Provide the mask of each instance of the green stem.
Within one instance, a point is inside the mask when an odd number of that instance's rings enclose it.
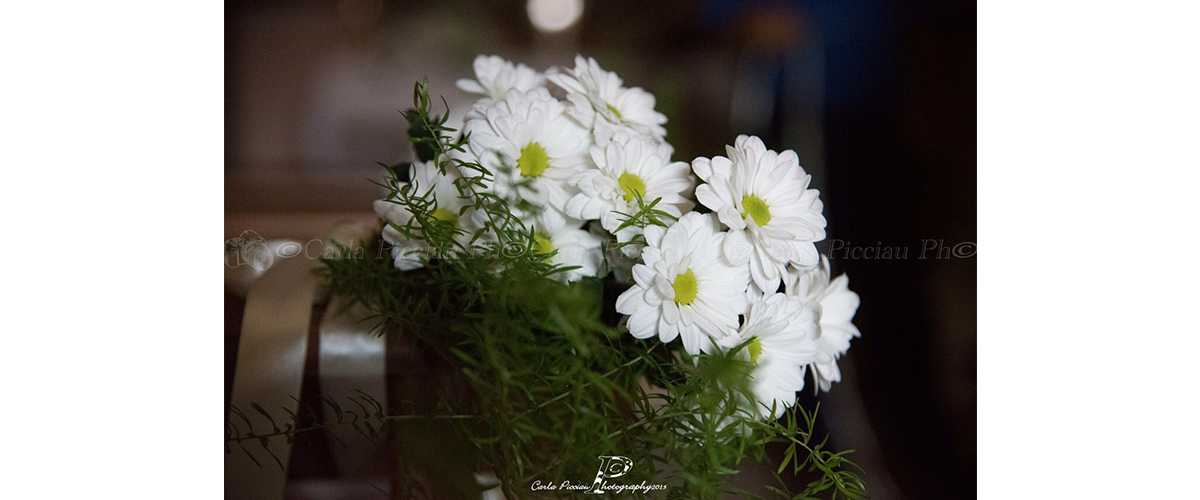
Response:
[[[514,420],[519,419],[533,412],[541,409],[549,405],[566,397],[576,391],[587,387],[593,384],[595,380],[585,383],[571,390],[567,391],[544,402],[535,407],[520,414]],[[643,359],[643,356],[638,356],[632,360],[618,367],[613,369],[597,378],[596,380],[602,380],[618,372],[635,364]]]

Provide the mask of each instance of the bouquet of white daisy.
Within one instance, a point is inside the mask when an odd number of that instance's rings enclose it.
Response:
[[[825,238],[824,206],[794,151],[772,151],[757,137],[741,136],[719,156],[676,162],[654,96],[600,67],[595,60],[577,56],[574,67],[537,71],[493,56],[475,60],[475,78],[458,81],[458,88],[481,96],[466,114],[462,128],[448,126],[448,110],[433,110],[427,82],[416,84],[409,136],[420,161],[387,167],[386,196],[373,205],[384,225],[377,246],[389,257],[327,260],[330,292],[351,298],[373,312],[378,332],[428,352],[442,366],[421,382],[428,389],[372,417],[394,426],[406,485],[401,494],[473,495],[495,486],[508,499],[610,492],[678,498],[712,498],[731,493],[747,497],[774,491],[786,498],[865,497],[865,489],[844,453],[831,452],[813,432],[815,413],[795,406],[798,390],[829,390],[840,378],[837,361],[859,333],[851,321],[860,302],[844,276],[832,277],[829,262],[813,245]],[[754,489],[729,478],[742,467],[770,462],[765,451],[769,443],[782,443],[783,462],[768,464],[772,473],[808,476],[796,492],[783,480]]]

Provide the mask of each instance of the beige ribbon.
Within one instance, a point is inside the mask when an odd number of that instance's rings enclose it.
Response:
[[[344,310],[346,299],[334,296],[330,301],[319,329],[320,343],[318,370],[322,395],[345,408],[362,411],[351,399],[362,401],[363,394],[386,406],[385,368],[386,340],[370,332],[369,312],[359,304]],[[337,426],[328,428],[334,460],[342,476],[363,475],[371,465],[379,462],[376,456],[379,450],[375,443],[349,426]],[[327,420],[333,417],[327,406],[325,414]],[[364,401],[363,405],[370,409],[370,405]]]
[[[229,420],[245,433],[249,422],[257,434],[284,428],[298,411],[313,303],[321,300],[319,279],[313,272],[322,265],[315,254],[303,253],[289,258],[273,259],[265,273],[250,275],[231,399],[231,403],[241,414],[230,411]],[[362,389],[386,405],[383,383],[383,339],[370,334],[368,324],[355,321],[353,308],[343,316],[335,303],[323,320],[321,331],[332,335],[327,347],[336,353],[320,357],[332,364],[324,370],[326,375],[347,374],[330,386],[326,397],[341,400],[351,384],[371,380]],[[226,455],[226,499],[281,500],[284,496],[291,445],[283,435],[267,439],[266,449],[257,441],[244,443],[246,452],[234,444]],[[326,235],[321,251],[333,248],[333,242],[354,246],[372,231],[357,224],[340,224]],[[352,368],[354,355],[348,350],[361,347],[366,362],[362,367]],[[340,461],[355,450],[337,452]],[[357,462],[347,462],[349,471],[362,466]],[[328,350],[322,338],[322,351]]]

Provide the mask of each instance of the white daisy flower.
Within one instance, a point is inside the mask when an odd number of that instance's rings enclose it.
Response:
[[[738,328],[740,314],[747,305],[746,291],[749,285],[747,266],[734,265],[724,258],[721,249],[725,234],[719,231],[717,221],[711,215],[691,212],[666,229],[654,225],[645,230],[646,245],[642,251],[643,264],[636,264],[632,271],[636,284],[617,298],[616,311],[628,316],[627,328],[634,337],[644,339],[657,335],[663,342],[670,342],[681,336],[686,352],[695,355],[702,351],[711,352],[712,340],[726,332]]]
[[[599,220],[603,228],[616,235],[619,241],[626,242],[640,232],[640,228],[628,227],[618,233],[617,229],[626,219],[625,214],[635,214],[639,208],[636,197],[640,195],[646,203],[662,198],[655,208],[677,218],[692,209],[694,204],[686,198],[693,189],[689,166],[683,162],[668,163],[655,143],[637,136],[627,138],[623,143],[609,142],[606,147],[593,146],[590,150],[592,161],[599,168],[586,170],[574,176],[569,182],[580,190],[566,205],[565,213],[569,216],[585,220]]]
[[[522,93],[545,86],[545,75],[522,64],[516,64],[494,55],[490,56],[478,55],[474,61],[475,80],[467,79],[460,79],[455,83],[462,91],[485,96],[480,101],[485,108],[493,102],[505,99],[509,90],[516,90]]]
[[[564,105],[552,97],[546,89],[538,88],[524,93],[510,89],[505,100],[493,103],[479,116],[469,119],[465,126],[471,153],[495,175],[491,187],[496,194],[515,204],[522,200],[539,207],[549,205],[561,211],[574,192],[574,188],[568,186],[567,180],[587,166],[585,154],[591,144],[590,134],[564,113]]]
[[[555,254],[548,258],[550,263],[556,266],[571,267],[578,266],[578,268],[551,275],[552,277],[565,281],[577,281],[584,277],[594,277],[599,275],[603,258],[601,246],[603,239],[595,234],[582,229],[582,222],[559,216],[550,215],[538,217],[532,226],[534,230],[534,251],[540,254]]]
[[[471,217],[460,217],[461,209],[470,201],[460,197],[454,181],[461,176],[454,165],[446,165],[446,174],[443,175],[433,161],[412,163],[409,174],[412,197],[424,197],[431,192],[437,208],[431,215],[433,219],[467,229],[463,223],[469,221]],[[423,241],[409,239],[395,227],[405,227],[412,219],[414,215],[407,206],[393,199],[375,200],[373,206],[378,216],[386,222],[382,233],[383,239],[393,245],[392,252],[395,267],[404,270],[411,270],[421,267],[421,257],[426,256],[431,248]]]
[[[717,341],[724,347],[731,348],[750,340],[750,343],[738,353],[755,365],[751,374],[751,388],[756,399],[754,405],[761,416],[779,418],[785,410],[793,405],[796,399],[795,393],[804,387],[804,367],[817,359],[818,348],[814,340],[818,334],[814,312],[799,298],[780,293],[764,294],[752,301],[742,327]]]
[[[813,310],[817,319],[818,335],[816,339],[819,354],[812,364],[814,378],[822,391],[829,391],[833,383],[842,380],[836,360],[848,351],[851,339],[861,335],[859,329],[851,322],[861,302],[859,296],[848,288],[848,278],[844,273],[831,281],[829,258],[822,256],[819,266],[813,269],[802,269],[790,268],[787,274],[785,290],[787,294],[804,300],[808,308]]]
[[[811,178],[799,164],[797,154],[790,150],[779,153],[767,149],[759,138],[742,135],[737,138],[734,146],[726,146],[728,157],[698,158],[691,163],[695,172],[705,183],[695,188],[698,201],[717,214],[720,220],[730,230],[723,249],[727,258],[738,264],[749,262],[753,282],[763,292],[770,293],[778,290],[787,262],[803,267],[816,266],[819,257],[814,242],[824,240],[826,222],[822,214],[823,205],[816,189],[807,189]]]
[[[654,110],[655,100],[653,95],[638,87],[630,88],[623,87],[621,78],[612,72],[603,70],[594,59],[576,56],[574,69],[563,69],[559,72],[546,76],[549,80],[568,92],[567,98],[573,105],[568,112],[585,126],[591,128],[600,120],[615,124],[626,125],[660,139],[667,133],[662,125],[667,121],[665,115]]]

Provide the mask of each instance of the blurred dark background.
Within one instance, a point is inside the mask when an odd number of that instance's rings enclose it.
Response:
[[[966,1],[897,2],[846,0],[784,1],[679,0],[529,1],[246,0],[226,3],[226,238],[252,227],[267,238],[313,237],[341,218],[373,219],[369,203],[381,195],[368,180],[381,177],[375,162],[411,159],[399,110],[410,106],[413,81],[428,76],[433,90],[461,111],[472,99],[453,86],[455,79],[469,76],[476,54],[495,54],[538,68],[571,64],[575,53],[594,56],[603,67],[656,94],[678,161],[721,154],[739,133],[760,135],[772,149],[795,149],[822,193],[830,234],[822,249],[831,255],[835,273],[847,272],[863,303],[854,321],[863,333],[842,363],[844,379],[831,393],[800,398],[808,408],[820,401],[822,424],[836,450],[853,448],[874,499],[960,499],[976,497],[976,316],[975,3]]]

